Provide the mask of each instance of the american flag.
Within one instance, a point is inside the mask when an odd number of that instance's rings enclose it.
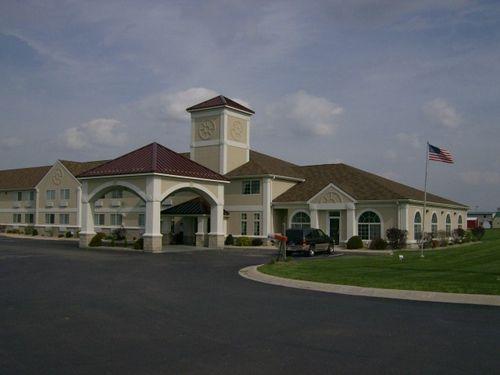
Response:
[[[429,160],[436,161],[453,164],[454,162],[453,158],[451,154],[448,150],[434,146],[430,144],[428,144],[429,150],[428,149]]]

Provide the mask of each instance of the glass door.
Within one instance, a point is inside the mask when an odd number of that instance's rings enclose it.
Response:
[[[329,213],[329,236],[335,241],[335,245],[339,245],[340,233],[340,212],[338,211],[333,211]]]

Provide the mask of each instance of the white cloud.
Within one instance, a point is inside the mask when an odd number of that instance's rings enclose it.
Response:
[[[185,122],[189,117],[186,108],[203,101],[212,98],[218,94],[213,90],[201,87],[194,87],[183,91],[173,92],[164,92],[153,95],[141,100],[137,105],[138,109],[144,113],[149,118],[161,121],[166,121]]]
[[[343,108],[326,98],[311,95],[302,90],[286,96],[269,106],[266,112],[271,120],[273,129],[282,126],[291,131],[297,134],[313,136],[327,136],[333,134],[338,127],[337,118],[343,112]]]
[[[464,171],[459,174],[462,181],[469,185],[481,186],[484,185],[500,185],[500,173],[496,172],[480,171]]]
[[[87,149],[96,146],[110,146],[114,147],[124,145],[127,141],[128,137],[125,131],[125,126],[120,121],[113,119],[99,118],[80,125],[80,126],[66,129],[62,136],[63,140],[68,148],[75,150]]]
[[[440,98],[437,98],[433,100],[428,102],[423,106],[423,110],[426,115],[432,120],[448,128],[457,128],[460,124],[462,120],[460,115],[457,112],[455,108],[444,99]]]
[[[21,138],[13,136],[9,137],[3,137],[0,139],[0,143],[3,147],[10,148],[21,146],[24,142]]]
[[[420,148],[421,146],[421,142],[417,134],[413,133],[409,133],[401,132],[396,135],[397,139],[404,144],[409,145],[415,148]]]

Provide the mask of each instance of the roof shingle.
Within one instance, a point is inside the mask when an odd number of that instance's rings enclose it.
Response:
[[[222,95],[220,95],[215,97],[195,105],[190,107],[185,110],[188,111],[193,111],[205,109],[209,108],[230,107],[236,109],[253,114],[256,112],[238,103],[237,102]]]
[[[9,190],[18,189],[22,190],[27,189],[33,189],[41,180],[45,176],[52,166],[39,166],[41,167],[22,168],[18,169],[2,170],[0,172],[0,190]]]

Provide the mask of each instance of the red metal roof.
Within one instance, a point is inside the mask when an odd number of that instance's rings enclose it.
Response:
[[[155,173],[159,173],[187,177],[226,181],[227,179],[218,173],[195,162],[184,156],[157,143],[152,143],[82,173],[77,177],[90,177],[132,174]]]
[[[185,110],[189,111],[193,111],[210,108],[225,107],[230,107],[244,111],[252,114],[256,113],[254,111],[238,103],[233,100],[221,95],[215,97],[195,105],[190,107]]]

